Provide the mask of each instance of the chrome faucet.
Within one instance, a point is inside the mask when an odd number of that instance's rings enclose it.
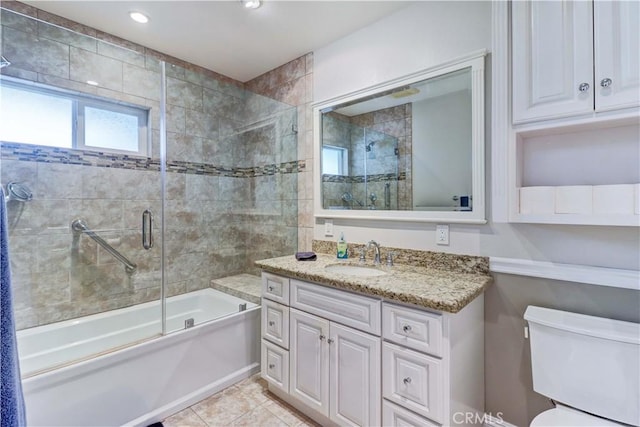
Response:
[[[367,251],[373,246],[375,250],[374,257],[374,265],[378,265],[381,263],[380,254],[380,245],[376,241],[372,240],[367,243]]]

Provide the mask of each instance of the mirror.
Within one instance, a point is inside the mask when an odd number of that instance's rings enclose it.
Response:
[[[314,106],[315,138],[315,175],[315,216],[329,218],[359,218],[445,222],[485,222],[484,191],[484,51],[475,55]]]

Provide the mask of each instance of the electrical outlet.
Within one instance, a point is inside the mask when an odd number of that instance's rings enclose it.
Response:
[[[439,245],[449,245],[449,225],[436,225],[436,244]]]
[[[329,237],[333,236],[333,221],[328,219],[324,222],[325,228],[324,234]]]

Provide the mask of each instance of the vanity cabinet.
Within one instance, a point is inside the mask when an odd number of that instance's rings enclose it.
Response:
[[[640,106],[639,56],[640,52],[640,8],[638,2],[592,1],[563,1],[550,2],[540,1],[512,1],[512,43],[513,121],[516,124]]]
[[[380,424],[380,338],[356,330],[295,309],[291,309],[290,390],[291,395],[313,409],[341,425],[367,426]]]
[[[481,420],[484,408],[484,312],[482,295],[476,298],[458,313],[454,314],[419,308],[295,279],[288,279],[263,272],[263,280],[288,284],[288,306],[275,301],[267,287],[263,288],[262,376],[267,380],[270,390],[323,425],[360,426],[435,426],[455,424],[455,416],[464,418],[466,411],[478,415],[476,419]],[[278,322],[289,327],[288,339],[285,339]]]

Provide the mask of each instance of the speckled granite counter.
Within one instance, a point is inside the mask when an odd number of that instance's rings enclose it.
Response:
[[[316,261],[297,261],[293,255],[257,261],[256,265],[269,272],[373,296],[377,296],[390,300],[419,305],[424,307],[452,313],[458,312],[482,293],[492,280],[491,275],[480,273],[458,272],[449,270],[410,265],[397,264],[392,267],[381,266],[377,267],[388,274],[381,276],[358,277],[329,271],[324,268],[329,265],[342,264],[361,266],[355,259],[339,260],[333,255],[319,254]],[[365,266],[373,267],[369,259]],[[453,260],[460,256],[453,255]]]

